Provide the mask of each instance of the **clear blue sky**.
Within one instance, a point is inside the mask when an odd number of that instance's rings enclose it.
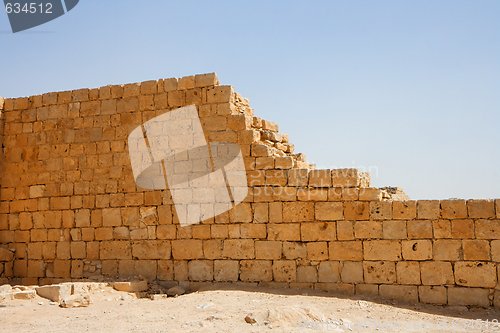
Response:
[[[84,87],[89,87],[216,71],[223,83],[231,84],[252,103],[257,115],[277,122],[299,150],[320,167],[370,167],[374,186],[401,186],[413,198],[500,198],[500,0],[465,1],[458,0],[424,1],[319,1],[267,0],[237,1],[81,0],[79,5],[62,17],[26,32],[12,34],[5,13],[0,12],[0,96],[11,97]]]

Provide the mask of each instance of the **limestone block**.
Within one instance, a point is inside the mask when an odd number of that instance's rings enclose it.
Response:
[[[492,200],[467,200],[468,218],[482,218],[486,219],[491,218],[495,218],[495,202]]]
[[[141,240],[132,242],[132,257],[135,259],[170,259],[171,255],[171,247],[170,242],[161,240]]]
[[[307,252],[307,259],[314,261],[316,261],[327,260],[329,256],[328,247],[328,246],[327,242],[309,242],[306,244]]]
[[[301,241],[300,232],[300,223],[287,223],[285,224],[268,224],[268,240],[294,241]]]
[[[329,243],[329,258],[332,260],[347,260],[358,261],[363,260],[363,256],[362,241],[336,241]]]
[[[116,282],[112,283],[113,288],[119,291],[134,293],[137,292],[143,292],[148,290],[148,282],[145,280],[133,280],[135,281],[130,281]]]
[[[255,254],[254,241],[250,239],[230,239],[228,240],[224,240],[223,256],[232,259],[251,259],[255,258]]]
[[[464,260],[490,260],[490,243],[486,240],[462,240],[463,252],[463,256]]]
[[[265,173],[266,181],[266,185],[277,186],[285,186],[287,183],[288,176],[286,170],[266,170]]]
[[[183,239],[181,240],[172,240],[171,244],[172,248],[172,255],[173,259],[177,260],[196,259],[203,259],[203,251],[202,240]]]
[[[321,282],[340,282],[340,262],[336,261],[324,261],[319,264],[318,271],[318,281]]]
[[[383,283],[387,284],[396,283],[396,272],[395,263],[390,261],[363,261],[364,278],[366,283]]]
[[[190,281],[212,281],[214,276],[213,267],[213,260],[192,260],[188,262],[188,276]]]
[[[344,207],[344,218],[347,220],[365,220],[369,219],[370,209],[370,203],[368,202],[356,201],[352,202],[345,202]]]
[[[341,192],[342,192],[341,196],[341,200],[344,201],[355,201],[359,200],[359,189],[357,188],[341,188]]]
[[[455,265],[455,284],[470,287],[495,288],[497,282],[496,269],[495,264],[490,262],[456,262]]]
[[[308,185],[311,187],[327,187],[327,188],[332,186],[332,181],[331,170],[327,169],[325,170],[311,170],[309,173],[309,180]]]
[[[0,262],[10,261],[13,260],[14,256],[14,252],[6,248],[2,247],[0,247]]]
[[[297,186],[301,187],[309,185],[308,184],[309,175],[309,170],[307,169],[293,169],[288,171],[288,185],[291,186]]]
[[[223,254],[224,244],[222,240],[212,239],[208,240],[204,240],[203,243],[203,254],[205,259],[221,259],[223,258]]]
[[[240,234],[241,238],[265,239],[267,236],[267,229],[265,224],[242,224],[240,227]]]
[[[415,220],[411,221],[407,221],[407,226],[408,238],[412,239],[427,238],[433,238],[432,227],[432,222],[429,220]]]
[[[314,203],[310,202],[283,202],[283,222],[299,222],[314,221]]]
[[[276,157],[275,161],[275,165],[276,169],[292,169],[294,165],[294,161],[292,157],[288,156],[286,157]]]
[[[460,240],[435,240],[433,246],[433,255],[435,260],[448,260],[455,261],[461,259],[462,248],[462,244]]]
[[[463,218],[467,218],[467,209],[465,200],[453,199],[455,200],[443,200],[440,202],[441,208],[441,217],[444,218],[450,219]]]
[[[475,221],[475,231],[477,239],[500,239],[500,219],[492,220],[479,219]]]
[[[354,239],[354,235],[353,222],[351,221],[342,221],[342,220],[336,222],[337,228],[337,239],[340,240],[352,240]]]
[[[317,202],[315,205],[315,219],[322,221],[328,221],[343,220],[343,204],[340,202]]]
[[[307,250],[306,245],[305,243],[297,242],[283,242],[282,247],[283,251],[283,255],[285,259],[306,259],[307,257]]]
[[[406,221],[396,220],[388,220],[382,222],[383,238],[386,239],[405,239],[407,238],[407,234]]]
[[[255,241],[255,259],[281,259],[282,253],[282,242],[278,241]]]
[[[246,282],[251,282],[256,281],[260,282],[265,281],[272,281],[273,275],[272,261],[268,260],[240,260],[240,280]]]
[[[333,187],[328,189],[328,201],[341,201],[342,199],[342,188],[337,187]]]
[[[382,238],[383,236],[382,221],[355,221],[354,224],[354,234],[356,238],[361,239]]]
[[[363,266],[362,262],[345,261],[341,263],[341,269],[340,274],[342,282],[349,283],[362,283],[363,281]]]
[[[500,240],[492,240],[491,243],[491,254],[492,260],[496,262],[500,262]]]
[[[379,293],[382,297],[408,303],[418,303],[418,291],[417,286],[412,286],[390,285],[380,285],[379,289]]]
[[[331,170],[332,176],[332,185],[335,187],[357,187],[361,185],[363,175],[356,169],[337,169]]]
[[[387,201],[373,202],[374,201],[370,202],[370,218],[374,220],[387,220],[392,219],[392,201]]]
[[[471,219],[454,219],[456,220],[451,220],[451,237],[461,239],[474,238],[474,221]]]
[[[56,284],[54,285],[47,285],[38,287],[35,289],[37,294],[41,297],[48,299],[54,302],[59,302],[65,297],[71,295],[72,284]]]
[[[374,188],[360,188],[359,191],[359,200],[364,201],[378,201],[382,200],[382,192],[380,189]]]
[[[379,291],[378,292],[379,286],[376,284],[356,284],[355,287],[355,291],[356,295],[373,296],[377,296]]]
[[[454,279],[452,267],[451,262],[435,261],[420,262],[422,285],[437,285],[454,284]]]
[[[318,282],[318,275],[317,266],[297,266],[296,270],[297,272],[297,282],[308,283],[313,283]]]
[[[296,282],[297,278],[296,264],[294,260],[275,260],[273,263],[273,281],[284,282]]]
[[[318,188],[315,189],[309,188],[305,189],[298,189],[297,192],[297,197],[299,201],[326,201],[328,198],[328,189]]]
[[[232,86],[216,86],[212,87],[208,87],[206,91],[207,97],[207,103],[224,103],[231,102],[233,97],[234,93]]]
[[[253,214],[250,203],[243,202],[233,208],[230,212],[230,221],[234,223],[235,222],[241,223],[242,222],[252,222],[253,218]]]
[[[419,286],[418,289],[420,302],[429,304],[433,304],[442,305],[447,304],[447,288],[442,286]]]
[[[214,260],[214,281],[237,281],[239,276],[239,261],[235,260]]]
[[[490,307],[489,293],[489,289],[475,288],[451,287],[447,288],[448,296],[448,305],[460,305]]]
[[[439,200],[421,200],[417,201],[417,218],[420,219],[438,219],[440,215],[440,204]]]
[[[393,219],[415,219],[416,217],[416,201],[394,201],[393,204]]]
[[[391,240],[375,240],[371,241],[363,241],[364,259],[367,260],[384,260],[397,261],[401,260],[401,244],[399,241]]]
[[[404,284],[402,285],[408,284],[417,285],[421,284],[420,273],[420,266],[419,262],[413,261],[402,261],[396,263],[397,281],[398,284]]]
[[[163,88],[165,92],[168,92],[177,90],[178,86],[178,80],[175,78],[167,78],[169,79],[164,79],[163,82],[164,87]]]
[[[336,240],[336,222],[315,222],[313,223],[301,223],[301,237],[302,241],[329,241]]]
[[[432,259],[432,249],[433,245],[430,240],[411,240],[409,241],[402,241],[402,254],[404,260],[427,260]]]
[[[104,242],[101,242],[100,247],[100,259],[131,259],[132,256],[130,243],[127,241],[108,241]]]
[[[14,288],[13,294],[13,298],[16,299],[26,300],[35,298],[36,294],[36,291],[34,290],[29,289],[27,290],[16,290],[16,288]]]
[[[451,221],[449,220],[440,219],[438,220],[433,220],[432,222],[433,234],[435,239],[450,238],[452,238],[452,232]],[[453,220],[454,222],[459,220]]]

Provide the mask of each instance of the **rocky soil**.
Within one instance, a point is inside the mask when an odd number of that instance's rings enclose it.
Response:
[[[500,325],[496,323],[500,316],[499,310],[459,307],[446,307],[422,305],[406,306],[374,299],[366,300],[333,297],[320,293],[276,290],[272,289],[244,290],[205,290],[183,294],[181,288],[167,290],[154,286],[148,286],[146,292],[144,283],[136,282],[130,284],[124,283],[115,285],[116,289],[105,283],[64,285],[37,291],[32,287],[0,287],[0,332],[79,332],[83,331],[102,332],[305,332],[500,332]],[[49,298],[40,297],[40,293]]]

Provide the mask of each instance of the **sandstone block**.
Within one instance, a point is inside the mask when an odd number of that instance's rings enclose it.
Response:
[[[371,201],[369,205],[370,205],[370,218],[374,220],[387,220],[392,219],[392,201],[385,201],[375,202]]]
[[[448,238],[452,238],[452,234],[451,221],[449,220],[440,219],[438,220],[433,220],[432,223],[434,238],[437,239]],[[453,220],[454,222],[459,220]]]
[[[432,242],[429,240],[412,240],[408,241],[402,241],[402,252],[404,260],[427,260],[432,259]]]
[[[283,242],[282,246],[283,250],[283,255],[285,259],[306,259],[307,257],[307,250],[306,245],[305,243],[295,242]]]
[[[314,221],[314,204],[310,202],[283,202],[283,222],[299,222]]]
[[[326,169],[328,170],[310,170],[309,175],[309,180],[308,185],[311,187],[327,187],[327,188],[332,186],[332,181],[331,170]]]
[[[462,245],[461,240],[435,240],[433,246],[433,254],[435,260],[447,260],[456,261],[461,259]]]
[[[298,189],[297,192],[297,199],[300,201],[326,201],[328,198],[328,191],[327,189],[319,188],[309,188],[305,189]]]
[[[500,239],[500,220],[496,219],[497,220],[490,220],[480,219],[475,221],[475,231],[477,239]]]
[[[496,262],[500,262],[500,240],[492,240],[491,243],[491,254],[492,260]]]
[[[435,304],[442,305],[447,304],[447,291],[446,287],[440,286],[419,286],[418,289],[420,302],[430,304]]]
[[[396,283],[396,272],[395,263],[390,261],[363,261],[364,278],[366,283],[383,283],[387,284]]]
[[[230,221],[232,222],[236,222],[240,223],[245,222],[252,222],[253,218],[253,214],[252,212],[251,205],[248,203],[240,203],[240,204],[233,208],[230,212]]]
[[[230,239],[225,241],[224,239],[223,256],[232,259],[251,259],[255,258],[254,241],[249,239]]]
[[[449,219],[464,218],[468,217],[467,216],[467,209],[465,200],[461,200],[455,199],[457,200],[442,200],[440,204],[441,206],[441,217]]]
[[[451,237],[461,239],[474,238],[474,221],[471,219],[454,219],[456,220],[451,220]]]
[[[406,221],[396,220],[388,220],[382,222],[383,238],[386,239],[405,239],[407,238],[407,234]]]
[[[139,292],[143,292],[148,290],[148,282],[145,280],[136,280],[134,281],[114,282],[112,285],[114,289],[120,291],[134,293]]]
[[[268,239],[271,240],[294,241],[301,241],[300,234],[300,223],[287,223],[285,224],[268,224]]]
[[[395,300],[402,302],[413,303],[418,303],[418,291],[417,286],[411,286],[389,285],[380,285],[379,289],[379,293],[382,297]]]
[[[419,262],[413,261],[402,261],[396,263],[397,281],[398,284],[404,284],[402,285],[410,284],[417,285],[421,284],[420,273],[420,266]]]
[[[329,242],[329,258],[332,260],[349,260],[356,261],[363,260],[363,256],[362,241],[337,241],[335,242]]]
[[[304,283],[313,283],[318,282],[318,274],[317,267],[315,266],[297,266],[297,282]]]
[[[328,221],[343,220],[343,204],[340,202],[317,202],[315,205],[315,219],[322,221]]]
[[[464,286],[471,287],[494,288],[497,282],[496,269],[495,264],[490,262],[456,262],[455,265],[455,278],[456,284]]]
[[[449,287],[447,291],[448,291],[448,305],[461,305],[474,306],[489,307],[490,303],[489,296],[489,289],[475,288]]]
[[[495,218],[495,202],[492,200],[467,200],[468,218],[482,218],[486,219],[491,218]]]
[[[369,219],[370,209],[370,203],[368,202],[356,201],[352,202],[345,202],[344,207],[344,218],[347,220],[367,220]]]
[[[166,241],[158,240],[141,240],[139,241],[134,241],[132,244],[132,257],[135,259],[170,259],[171,255],[171,247],[170,242]]]
[[[209,260],[192,260],[188,262],[188,276],[190,281],[212,281],[214,276],[213,267],[213,261]]]
[[[71,291],[72,285],[70,284],[57,284],[53,285],[47,285],[38,287],[35,289],[37,294],[41,297],[48,299],[54,302],[59,302],[65,297],[71,295]]]
[[[401,244],[399,241],[385,240],[375,240],[371,241],[363,241],[364,255],[364,260],[385,260],[396,261],[401,260]]]
[[[307,252],[307,258],[310,260],[314,261],[327,260],[329,256],[327,242],[309,242],[306,244]]]
[[[202,240],[181,239],[183,240],[172,240],[172,255],[173,259],[177,260],[196,259],[202,259],[203,255]]]
[[[281,259],[282,253],[282,242],[278,241],[255,241],[255,259]]]
[[[309,170],[307,169],[290,169],[288,173],[288,185],[291,186],[296,186],[303,187],[308,185],[309,174]]]
[[[319,264],[318,271],[318,281],[321,282],[340,282],[340,263],[337,261],[324,261]]]
[[[379,286],[376,284],[356,284],[355,287],[355,291],[356,295],[373,296],[377,296],[379,291],[378,292]]]
[[[360,188],[359,191],[359,200],[364,201],[378,201],[382,200],[382,192],[380,189],[374,188]]]
[[[13,260],[14,256],[14,253],[10,250],[6,248],[2,247],[0,247],[0,262],[10,261]]]
[[[272,261],[268,260],[241,260],[240,265],[240,280],[245,282],[249,282],[258,281],[258,282],[265,281],[272,281],[273,276]]]
[[[351,221],[338,221],[336,222],[337,228],[337,239],[340,240],[352,240],[354,239],[354,235],[353,222]]]
[[[464,260],[490,260],[490,243],[486,240],[462,240],[463,252],[463,256]]]
[[[363,281],[363,266],[362,262],[344,261],[346,262],[341,263],[341,270],[340,274],[342,282],[349,283],[362,283]]]
[[[383,236],[382,221],[355,221],[354,224],[354,233],[355,237],[359,239],[363,239],[382,238]]]
[[[295,282],[297,277],[296,264],[294,260],[275,260],[273,263],[273,280],[280,282]]]
[[[316,222],[314,223],[301,223],[301,237],[302,241],[329,241],[336,240],[336,222]]]
[[[357,187],[361,185],[362,181],[362,174],[356,169],[337,169],[331,170],[332,178],[332,185],[335,187]]]
[[[407,221],[407,226],[408,238],[412,239],[427,238],[433,238],[432,227],[432,222],[428,220],[415,220],[411,221]]]
[[[394,201],[393,204],[393,219],[415,219],[416,217],[416,201]]]
[[[214,260],[214,281],[237,281],[239,276],[239,261],[235,260]]]
[[[450,262],[435,261],[429,262],[420,262],[422,285],[439,285],[454,284],[454,278],[453,273],[452,266]]]
[[[438,219],[440,215],[440,204],[439,200],[421,200],[417,201],[417,218],[420,219]]]

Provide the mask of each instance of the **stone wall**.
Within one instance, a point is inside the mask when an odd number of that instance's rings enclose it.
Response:
[[[27,284],[43,284],[77,279],[122,278],[141,275],[149,279],[195,283],[206,281],[318,289],[347,294],[374,295],[414,302],[487,306],[500,304],[497,264],[500,259],[500,200],[400,200],[405,197],[390,190],[369,187],[369,175],[354,169],[317,170],[306,162],[303,154],[296,154],[286,135],[280,133],[276,124],[256,117],[248,103],[229,86],[220,85],[214,73],[187,77],[46,94],[25,98],[5,99],[0,126],[3,157],[0,162],[0,282],[17,281]],[[127,150],[127,137],[131,130],[156,116],[173,109],[196,104],[208,140],[238,143],[244,156],[250,190],[246,200],[228,212],[187,227],[180,227],[169,190],[149,191],[136,187]]]

